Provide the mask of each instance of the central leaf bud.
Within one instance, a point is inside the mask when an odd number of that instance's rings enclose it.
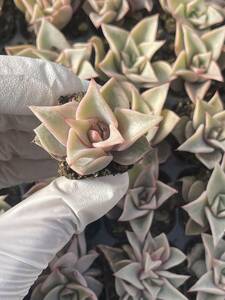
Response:
[[[110,133],[109,126],[105,123],[101,121],[96,121],[96,122],[92,124],[88,132],[88,136],[89,140],[91,143],[95,143],[103,141],[108,139],[110,135]]]

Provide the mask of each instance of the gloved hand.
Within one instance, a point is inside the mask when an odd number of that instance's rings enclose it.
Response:
[[[68,242],[74,233],[78,233],[84,229],[86,225],[101,217],[117,203],[127,191],[128,185],[128,174],[87,179],[76,181],[69,180],[63,177],[58,178],[45,188],[34,194],[4,214],[0,218],[0,300],[21,300],[28,292],[30,287],[59,250]],[[33,135],[32,130],[38,123],[26,106],[30,105],[55,105],[59,97],[63,95],[69,95],[84,89],[82,82],[69,70],[61,66],[40,60],[18,57],[0,56],[0,139],[0,188],[21,182],[49,177],[56,175],[56,164],[41,149],[30,143]]]

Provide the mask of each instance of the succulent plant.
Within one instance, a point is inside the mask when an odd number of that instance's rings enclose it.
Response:
[[[107,23],[117,22],[123,19],[130,9],[133,11],[139,10],[144,8],[148,10],[149,11],[151,11],[152,7],[152,0],[116,0],[112,1],[104,0],[101,1],[97,0],[87,0],[84,4],[83,9],[84,7],[85,12],[90,16],[90,18],[95,26],[95,27],[99,27],[103,24],[109,24]]]
[[[99,65],[100,69],[109,77],[114,77],[123,80],[129,81],[140,87],[150,87],[170,81],[170,77],[172,69],[170,65],[163,61],[159,61],[151,62],[151,60],[156,51],[164,44],[164,41],[157,41],[156,38],[158,23],[158,16],[155,15],[144,19],[137,24],[130,32],[112,25],[103,25],[102,27],[104,35],[109,44],[110,49],[104,59]]]
[[[24,0],[13,0],[18,9],[22,11],[25,15],[27,21],[30,25],[34,26],[38,23],[44,18],[61,30],[70,20],[73,14],[73,8],[74,2],[80,0],[38,0],[34,1]]]
[[[187,298],[179,292],[177,288],[183,284],[187,278],[187,276],[176,274],[168,270],[179,264],[185,260],[185,255],[179,250],[169,246],[169,244],[165,234],[161,234],[158,236],[153,238],[149,232],[146,238],[142,243],[133,232],[127,232],[127,237],[130,245],[125,245],[120,248],[116,248],[105,246],[100,247],[111,267],[114,274],[116,291],[120,300],[150,299],[155,300],[159,299],[166,300],[187,300]]]
[[[52,299],[57,300],[97,300],[102,291],[102,285],[96,278],[100,272],[92,266],[98,255],[94,250],[87,252],[84,233],[79,235],[74,237],[72,242],[66,253],[62,253],[51,262],[49,266],[50,272],[46,275],[41,275],[38,280],[31,297],[31,300],[48,300]]]
[[[166,102],[169,86],[169,84],[164,84],[160,86],[149,89],[144,92],[140,94],[133,84],[126,82],[120,81],[114,78],[110,80],[108,82],[102,89],[103,96],[110,98],[110,103],[115,102],[115,98],[121,97],[123,100],[123,107],[128,109],[130,108],[135,111],[142,113],[158,116],[160,116],[162,119],[158,126],[159,127],[155,127],[155,131],[150,130],[147,134],[147,138],[153,147],[160,143],[171,133],[178,123],[180,119],[174,112],[164,107]]]
[[[202,30],[223,22],[225,17],[222,11],[222,6],[214,1],[200,0],[160,0],[161,5],[163,9],[167,11],[173,15],[179,23],[183,23],[193,27],[197,29]]]
[[[41,120],[42,124],[35,130],[37,137],[36,142],[56,158],[61,159],[65,159],[72,170],[81,175],[92,174],[103,169],[113,161],[122,165],[129,165],[133,164],[143,157],[144,153],[149,150],[149,143],[145,136],[151,129],[154,133],[162,118],[161,116],[142,113],[129,108],[123,98],[116,95],[112,103],[112,97],[111,90],[104,87],[100,90],[94,80],[92,80],[86,93],[79,104],[74,101],[62,105],[51,107],[30,107],[34,114]]]
[[[193,117],[189,118],[184,117],[182,121],[183,123],[180,129],[179,137],[183,132],[186,140],[183,143],[178,149],[180,151],[185,151],[189,152],[194,153],[198,160],[200,160],[208,169],[212,169],[215,165],[215,163],[220,163],[224,154],[224,143],[225,131],[224,124],[225,112],[223,108],[223,104],[218,93],[216,93],[209,102],[201,100],[197,100],[194,108]]]
[[[202,238],[205,250],[207,272],[203,275],[191,289],[190,292],[197,292],[197,300],[224,300],[225,296],[225,289],[224,285],[225,277],[224,273],[225,267],[225,241],[221,239],[215,247],[212,236],[208,234],[202,234]]]
[[[173,75],[176,75],[185,81],[185,87],[186,91],[193,102],[204,97],[210,85],[212,80],[223,81],[223,77],[217,62],[221,55],[224,44],[225,36],[225,26],[220,27],[205,33],[201,36],[191,28],[183,24],[181,31],[181,34],[177,36],[177,39],[175,45],[176,52],[178,56],[173,66]]]
[[[4,196],[0,196],[0,217],[1,215],[2,214],[11,208],[11,207],[5,200],[7,196],[8,195],[2,195]]]
[[[157,151],[152,151],[154,156],[151,164],[147,165],[143,163],[135,165],[129,172],[130,180],[130,186],[128,191],[125,197],[124,202],[122,214],[119,219],[121,221],[129,221],[131,227],[136,233],[141,241],[143,241],[150,229],[153,219],[155,210],[156,210],[169,198],[177,191],[162,182],[158,180],[159,166]]]
[[[8,55],[24,56],[28,57],[45,59],[59,63],[72,69],[72,71],[82,79],[88,79],[93,78],[98,76],[98,64],[104,55],[104,50],[102,42],[100,38],[94,36],[86,43],[76,43],[72,45],[68,42],[62,33],[55,27],[51,24],[45,20],[43,20],[37,35],[36,43],[36,47],[32,45],[22,45],[6,47],[6,51]],[[91,61],[91,57],[94,56],[95,58],[94,67]]]
[[[118,0],[112,1],[104,0],[100,1],[96,0],[87,0],[83,6],[85,11],[89,16],[94,25],[98,28],[99,27],[103,24],[106,23],[110,23],[120,21],[126,15],[129,10],[129,4],[127,0]]]
[[[206,187],[206,183],[202,180],[199,179],[194,176],[189,176],[182,178],[182,196],[185,202],[185,203],[189,203],[193,201],[197,198],[204,192]]]
[[[206,231],[210,226],[215,246],[223,236],[225,232],[225,195],[225,175],[223,171],[222,167],[216,164],[216,165],[209,180],[205,191],[193,201],[182,207],[188,214],[190,218],[187,224],[186,229],[187,234],[199,234]]]
[[[199,278],[204,274],[205,274],[207,270],[206,269],[205,256],[205,252],[204,247],[202,243],[198,243],[196,244],[195,244],[187,256],[188,266],[187,266],[189,271],[194,274],[197,278]]]

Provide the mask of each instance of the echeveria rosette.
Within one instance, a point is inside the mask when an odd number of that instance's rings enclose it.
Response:
[[[123,99],[119,97],[113,102],[110,101],[112,98],[102,94],[96,83],[92,80],[85,95],[79,104],[76,102],[71,102],[64,105],[52,107],[30,107],[34,114],[39,118],[42,123],[35,131],[37,136],[37,143],[55,157],[60,159],[65,159],[72,170],[81,175],[87,175],[92,174],[101,170],[108,166],[113,161],[123,165],[130,165],[140,160],[149,149],[149,143],[145,136],[150,130],[154,131],[162,119],[162,117],[138,112],[124,106]]]
[[[205,33],[201,36],[195,31],[184,24],[182,27],[181,34],[177,38],[175,45],[176,52],[178,56],[173,66],[173,74],[181,78],[185,81],[185,88],[190,98],[194,102],[198,99],[203,99],[210,85],[212,80],[223,81],[223,77],[219,66],[217,63],[221,55],[224,44],[225,36],[225,26],[220,27]]]
[[[177,149],[180,151],[184,151],[192,153],[209,169],[213,169],[216,163],[220,163],[224,154],[225,150],[225,113],[222,101],[218,93],[216,93],[209,102],[201,100],[197,100],[195,106],[192,119],[184,117],[183,120],[184,124],[180,130],[184,133],[185,140],[182,145]]]
[[[225,264],[225,242],[222,238],[215,247],[212,236],[208,234],[202,234],[202,238],[205,250],[206,262],[206,268],[207,268],[206,272],[189,291],[193,292],[197,292],[197,300],[224,300],[225,296]]]
[[[75,1],[81,1],[79,0],[40,0],[36,1],[22,0],[14,0],[15,5],[24,13],[27,21],[30,25],[34,26],[38,24],[43,18],[53,24],[60,29],[64,27],[69,22],[72,17],[73,13],[73,6],[75,5]]]
[[[29,57],[34,58],[39,58],[49,60],[61,64],[72,69],[72,71],[82,79],[89,79],[93,78],[98,77],[101,72],[98,68],[98,65],[104,56],[104,49],[102,41],[99,37],[93,36],[88,42],[84,43],[80,43],[70,44],[62,33],[54,26],[50,23],[45,20],[43,20],[37,34],[36,42],[36,46],[32,45],[24,45],[12,46],[6,47],[6,51],[8,55],[13,55]],[[91,57],[94,56],[95,60],[93,64],[91,62]]]
[[[2,195],[4,196],[0,196],[0,217],[1,215],[2,214],[11,208],[11,207],[5,200],[7,196],[8,195]]]
[[[116,0],[112,1],[104,0],[101,1],[97,0],[88,0],[84,3],[83,7],[85,11],[89,16],[95,27],[99,28],[102,24],[106,24],[116,22],[122,20],[129,10],[129,4],[127,0]]]
[[[222,7],[214,1],[200,0],[160,0],[162,8],[172,14],[176,19],[178,23],[177,25],[179,26],[178,30],[180,30],[180,25],[179,23],[183,23],[193,27],[194,28],[199,30],[203,30],[215,25],[222,23],[224,20],[225,16],[222,12]]]
[[[120,80],[130,81],[131,82],[139,87],[150,87],[171,81],[170,75],[172,70],[170,65],[164,61],[159,61],[151,62],[151,60],[156,51],[160,49],[164,43],[164,41],[157,41],[156,39],[158,24],[158,14],[150,17],[146,18],[141,21],[129,32],[121,28],[111,25],[103,25],[102,27],[104,35],[108,43],[110,48],[105,58],[99,65],[100,69],[109,77],[114,77]]]
[[[49,269],[49,274],[40,276],[38,280],[31,296],[31,300],[48,300],[52,299],[57,300],[97,300],[102,291],[103,286],[96,278],[100,272],[91,266],[99,255],[93,250],[87,252],[86,243],[84,233],[78,236],[75,236],[68,250],[55,258],[50,264]]]
[[[85,11],[89,16],[94,25],[98,28],[103,24],[115,23],[121,21],[126,15],[130,10],[135,11],[140,10],[144,8],[148,10],[149,11],[151,11],[153,4],[152,5],[152,0],[115,0],[111,1],[105,0],[100,1],[98,0],[88,0],[84,3],[83,7]]]
[[[222,169],[219,165],[216,165],[210,178],[205,191],[196,199],[183,207],[188,214],[190,218],[189,222],[187,224],[186,230],[188,234],[199,234],[206,231],[210,227],[212,234],[215,246],[223,236],[225,232],[225,175]]]
[[[131,185],[125,197],[123,206],[123,210],[121,215],[119,219],[121,221],[129,221],[131,227],[138,236],[140,240],[144,240],[146,236],[149,231],[154,217],[154,213],[160,206],[164,204],[166,200],[176,193],[176,190],[170,187],[162,182],[158,180],[159,170],[159,164],[157,155],[154,155],[154,159],[151,164],[147,165],[143,163],[134,166],[132,170],[129,171]]]
[[[166,99],[168,94],[169,84],[164,84],[147,90],[141,94],[138,91],[133,84],[126,82],[120,81],[114,78],[113,78],[107,82],[102,89],[103,96],[107,98],[110,105],[116,104],[116,100],[114,99],[121,98],[119,102],[123,103],[123,108],[131,109],[138,112],[152,115],[157,116],[162,118],[158,126],[150,129],[146,136],[148,140],[152,146],[156,146],[160,143],[171,133],[178,123],[180,119],[178,115],[169,109],[165,108]]]
[[[155,300],[159,299],[164,300],[187,300],[187,298],[179,292],[178,288],[185,282],[188,277],[189,276],[179,275],[168,270],[172,268],[185,260],[185,255],[179,250],[170,246],[165,234],[161,234],[153,238],[150,233],[147,235],[145,240],[142,242],[138,239],[136,234],[132,232],[127,232],[127,236],[129,244],[125,245],[121,248],[116,248],[105,246],[101,246],[101,249],[110,265],[114,273],[115,281],[115,288],[120,300],[150,299]]]

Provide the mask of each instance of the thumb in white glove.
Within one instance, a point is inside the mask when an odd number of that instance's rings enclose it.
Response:
[[[70,239],[74,233],[78,233],[84,230],[85,226],[90,223],[101,217],[113,207],[124,195],[128,188],[128,176],[126,172],[125,174],[120,175],[86,179],[78,181],[67,179],[63,177],[58,178],[45,188],[34,194],[24,201],[0,217],[0,231],[1,235],[0,252],[0,299],[9,300],[22,300],[41,272]]]

